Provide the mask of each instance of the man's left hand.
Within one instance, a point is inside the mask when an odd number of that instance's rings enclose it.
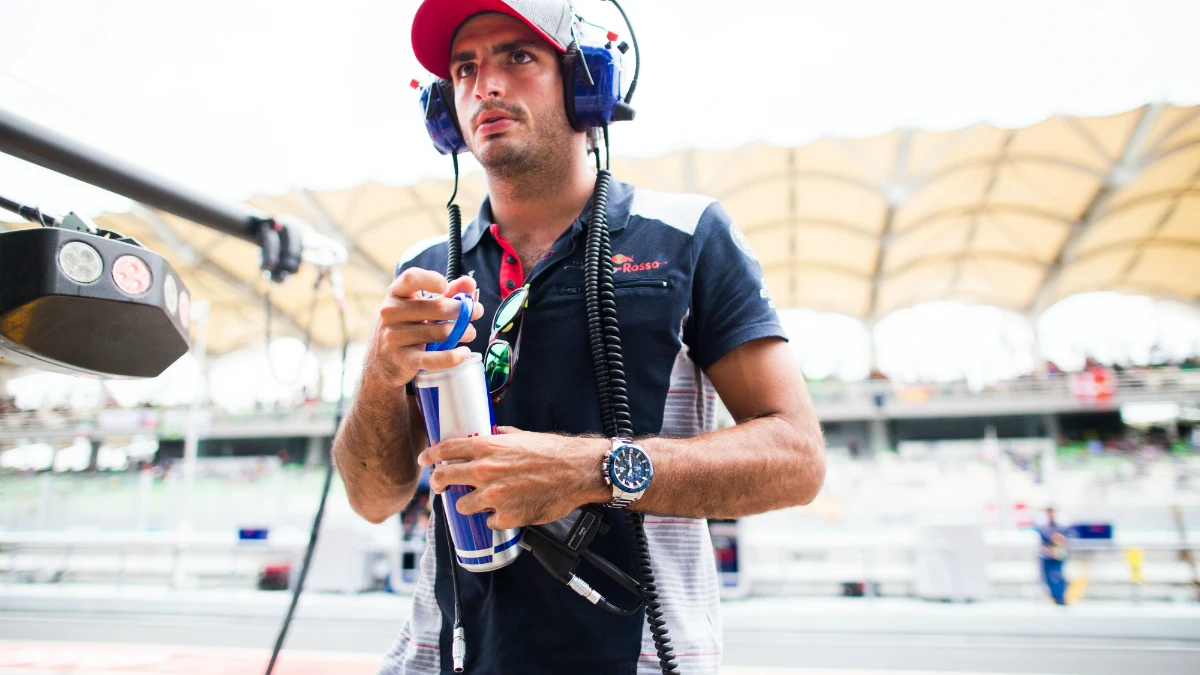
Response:
[[[447,439],[425,450],[418,458],[419,465],[434,467],[430,477],[430,489],[440,494],[450,485],[469,485],[477,489],[457,500],[457,510],[466,515],[489,511],[488,526],[495,530],[552,522],[566,516],[577,507],[593,502],[606,502],[611,495],[601,476],[601,462],[611,443],[603,439],[572,437],[522,431],[512,427],[499,427],[497,435]]]

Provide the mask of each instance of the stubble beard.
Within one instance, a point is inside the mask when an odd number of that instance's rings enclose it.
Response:
[[[482,149],[474,148],[473,152],[487,174],[494,188],[501,187],[515,196],[527,198],[537,198],[557,191],[560,183],[568,172],[570,154],[573,150],[572,137],[573,131],[564,114],[555,123],[524,140],[502,137],[490,140]]]

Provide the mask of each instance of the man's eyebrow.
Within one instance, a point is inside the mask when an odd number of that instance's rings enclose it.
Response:
[[[532,47],[537,47],[541,42],[540,40],[530,39],[526,38],[524,39],[519,39],[496,45],[491,50],[493,55],[498,55]]]
[[[531,39],[518,39],[508,42],[499,44],[492,47],[491,51],[493,55],[498,55],[506,53],[510,53],[522,49],[535,48],[539,46],[539,40]],[[455,63],[468,62],[477,58],[477,53],[473,50],[465,50],[451,56],[450,63]]]

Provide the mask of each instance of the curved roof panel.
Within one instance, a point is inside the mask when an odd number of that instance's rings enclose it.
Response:
[[[1117,290],[1197,302],[1200,297],[1200,106],[1149,105],[1123,113],[1095,118],[1056,116],[1024,129],[1003,129],[984,124],[943,133],[903,129],[863,140],[826,138],[788,149],[760,143],[728,150],[683,150],[653,158],[614,158],[615,176],[657,190],[706,193],[722,201],[759,256],[772,297],[779,307],[802,307],[833,311],[873,321],[892,311],[926,301],[959,300],[1036,314],[1064,296],[1087,291]],[[100,216],[97,224],[132,235],[169,257],[196,295],[213,303],[209,347],[217,353],[263,340],[265,307],[270,308],[272,335],[304,335],[310,325],[313,344],[331,347],[341,342],[335,309],[326,291],[313,300],[314,269],[306,268],[284,285],[271,287],[258,275],[256,247],[166,214],[144,210]],[[346,244],[351,256],[345,274],[351,339],[367,336],[397,260],[413,243],[445,233],[448,180],[427,180],[407,187],[369,183],[338,191],[295,190],[284,195],[256,195],[248,203],[268,213],[294,215]],[[464,175],[457,200],[469,219],[485,192],[481,175]]]

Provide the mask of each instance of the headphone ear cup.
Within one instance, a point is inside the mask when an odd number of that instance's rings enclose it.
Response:
[[[591,128],[605,126],[618,119],[617,108],[621,104],[620,83],[620,67],[613,49],[603,46],[573,44],[561,58],[564,86],[564,98],[568,120],[576,131],[584,132]]]
[[[458,143],[465,146],[455,104],[453,83],[449,80],[439,79],[436,83],[442,103],[451,122],[454,129],[458,136]]]
[[[576,110],[576,87],[579,80],[579,52],[577,43],[572,43],[567,50],[560,58],[560,67],[563,84],[564,104],[568,121],[574,130],[579,132],[586,131],[579,119]]]
[[[425,125],[432,141],[439,152],[443,154],[457,154],[468,150],[461,132],[454,103],[453,84],[446,80],[438,80],[422,89],[421,99],[425,109]]]

